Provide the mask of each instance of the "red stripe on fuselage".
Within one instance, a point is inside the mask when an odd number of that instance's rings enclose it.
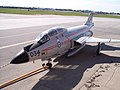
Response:
[[[58,47],[58,44],[56,44],[54,45],[49,47],[43,50],[43,51],[47,51],[52,49]],[[67,41],[61,42],[61,46],[62,45],[66,43],[70,42],[70,40],[65,40]]]

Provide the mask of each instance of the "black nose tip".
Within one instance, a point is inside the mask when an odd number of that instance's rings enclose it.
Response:
[[[19,64],[24,63],[29,61],[28,54],[26,52],[22,52],[22,53],[16,56],[10,63],[11,64]]]

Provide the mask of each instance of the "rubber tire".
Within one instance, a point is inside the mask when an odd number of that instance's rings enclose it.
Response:
[[[52,68],[52,63],[48,63],[45,65],[49,67],[47,68],[50,69]]]
[[[43,63],[42,65],[44,68],[45,64],[45,63]]]

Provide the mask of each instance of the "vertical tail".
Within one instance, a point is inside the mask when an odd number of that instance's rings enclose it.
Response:
[[[93,21],[92,23],[93,19],[93,13],[92,11],[89,15],[89,16],[86,22],[85,21],[85,25],[94,25]]]

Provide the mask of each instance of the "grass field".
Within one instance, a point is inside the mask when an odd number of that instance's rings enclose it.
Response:
[[[4,8],[0,8],[0,13],[14,14],[19,14],[32,15],[39,15],[37,14],[45,15],[58,15],[71,16],[87,16],[89,15],[78,12],[65,12],[59,11],[45,10],[34,10],[20,9],[16,9]],[[112,18],[119,18],[120,20],[120,16],[115,15],[103,14],[99,14],[95,15],[95,17],[99,17]]]

